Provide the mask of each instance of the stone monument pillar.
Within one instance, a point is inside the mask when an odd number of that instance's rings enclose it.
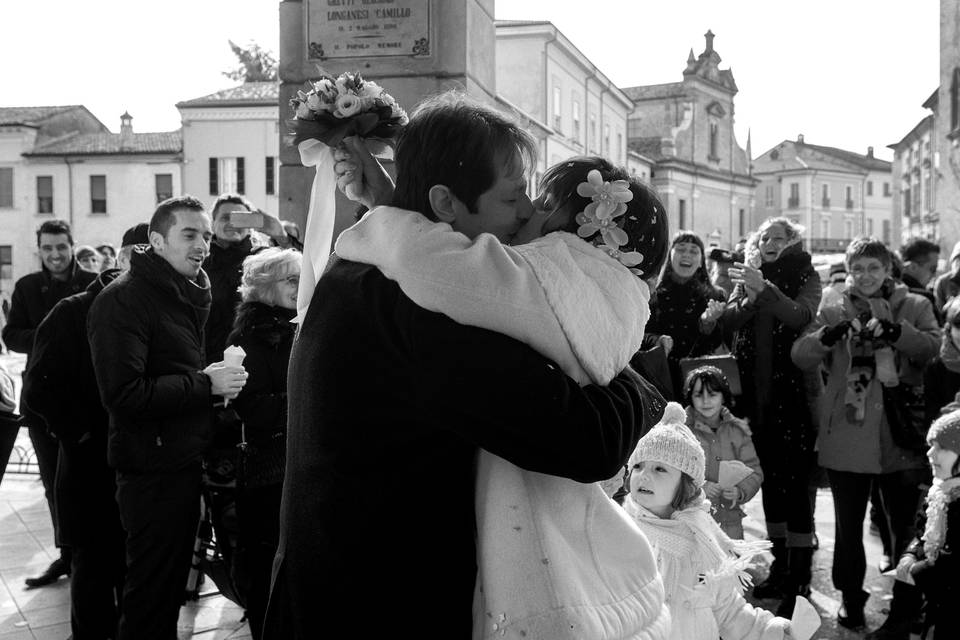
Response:
[[[307,81],[318,78],[322,72],[335,76],[346,71],[358,71],[366,79],[375,80],[409,112],[424,97],[451,88],[460,88],[479,99],[492,102],[495,95],[495,60],[494,0],[284,0],[279,3],[280,39],[279,63],[280,91],[280,128],[279,211],[281,219],[294,220],[304,231],[314,169],[302,167],[298,150],[285,142],[286,120],[293,115],[287,102]],[[333,237],[352,223],[356,205],[337,193],[337,218]]]

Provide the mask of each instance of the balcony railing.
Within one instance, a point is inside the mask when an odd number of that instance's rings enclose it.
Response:
[[[788,199],[788,208],[793,209],[795,209],[799,207],[799,197],[791,197],[789,198]]]
[[[822,208],[825,209],[829,209],[830,207],[830,198],[828,198],[824,197],[823,199],[822,197]]]
[[[851,211],[854,207],[854,201],[851,199],[847,199],[845,205],[846,203],[846,209]]]
[[[847,238],[810,238],[806,241],[810,252],[819,253],[841,253],[845,251],[851,239]]]

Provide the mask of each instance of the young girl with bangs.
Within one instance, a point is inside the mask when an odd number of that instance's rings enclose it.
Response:
[[[732,539],[744,539],[742,520],[746,515],[741,506],[753,498],[759,490],[763,479],[763,475],[747,422],[733,414],[728,407],[732,397],[728,381],[721,370],[712,366],[702,366],[691,371],[685,380],[683,397],[687,405],[687,425],[698,439],[706,454],[706,469],[704,491],[711,504],[711,512],[723,531]],[[719,471],[723,461],[739,461],[753,471],[730,488],[719,485]]]

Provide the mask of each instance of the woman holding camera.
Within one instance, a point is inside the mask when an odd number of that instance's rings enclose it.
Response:
[[[855,628],[864,625],[864,605],[869,594],[862,589],[865,573],[863,521],[872,483],[878,483],[884,515],[889,525],[893,556],[898,559],[914,536],[914,517],[920,498],[920,484],[928,479],[923,435],[909,417],[894,408],[915,405],[923,415],[923,398],[919,394],[915,403],[906,402],[908,392],[921,390],[924,365],[938,353],[940,334],[930,301],[891,279],[891,256],[883,243],[870,237],[852,240],[846,251],[846,264],[853,281],[836,305],[823,307],[810,331],[794,344],[793,361],[803,369],[812,369],[823,363],[830,373],[823,398],[819,438],[819,462],[827,470],[834,499],[836,535],[832,576],[835,587],[842,593],[843,605],[837,621],[844,627]],[[882,638],[895,627],[908,634],[910,618],[919,611],[919,595],[911,585],[897,581],[894,587],[894,601],[887,624],[873,633]]]

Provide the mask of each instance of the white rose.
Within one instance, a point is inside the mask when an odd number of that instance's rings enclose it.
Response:
[[[296,117],[298,118],[307,120],[312,119],[312,114],[308,106],[304,103],[299,103],[296,109]]]
[[[336,103],[336,109],[333,116],[340,118],[346,118],[355,115],[361,111],[362,105],[362,101],[360,97],[350,94],[346,94],[338,97]]]
[[[307,98],[306,103],[309,108],[314,111],[320,110],[320,106],[321,102],[320,98],[316,93],[311,93]]]
[[[369,81],[365,81],[362,89],[360,93],[361,97],[368,98],[373,98],[380,97],[383,92],[382,88],[374,82]]]

